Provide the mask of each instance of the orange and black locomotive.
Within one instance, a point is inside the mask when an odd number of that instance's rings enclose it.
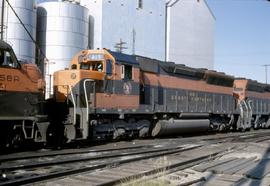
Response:
[[[164,62],[139,56],[127,55],[103,49],[104,50],[85,50],[79,53],[74,57],[68,70],[59,71],[54,74],[54,94],[56,102],[63,104],[67,106],[64,128],[66,138],[70,140],[81,139],[115,139],[123,137],[135,137],[171,135],[176,135],[181,133],[201,131],[222,131],[234,129],[239,130],[246,130],[252,127],[267,126],[269,118],[270,99],[268,86],[254,82],[259,88],[244,94],[239,94],[239,85],[243,86],[241,90],[248,90],[243,83],[231,76],[221,73],[204,69],[197,69],[168,62]],[[268,109],[260,109],[255,111],[254,105]]]

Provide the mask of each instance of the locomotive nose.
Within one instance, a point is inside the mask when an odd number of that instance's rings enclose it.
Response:
[[[84,72],[79,70],[61,70],[63,71],[59,71],[54,74],[54,95],[57,102],[65,102],[67,97],[70,93],[73,88],[74,90],[74,87],[79,87],[81,83],[85,79],[89,79],[93,81],[100,78],[105,75],[101,73],[88,72]]]

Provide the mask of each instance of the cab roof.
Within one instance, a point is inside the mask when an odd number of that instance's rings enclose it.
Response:
[[[0,49],[8,50],[9,51],[13,50],[11,46],[7,43],[1,40],[0,41]]]
[[[116,62],[119,62],[132,65],[139,65],[139,64],[136,59],[136,56],[132,55],[124,54],[119,52],[109,51],[108,52],[115,58]]]

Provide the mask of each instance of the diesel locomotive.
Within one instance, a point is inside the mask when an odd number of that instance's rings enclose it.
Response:
[[[1,105],[0,114],[0,147],[10,147],[25,141],[46,142],[46,132],[49,125],[47,117],[42,109],[44,104],[44,87],[45,83],[37,66],[33,64],[25,63],[18,61],[11,46],[3,41],[0,41],[0,107]]]
[[[204,69],[197,69],[169,62],[164,62],[144,57],[124,54],[103,49],[101,50],[83,50],[73,58],[69,69],[56,72],[54,76],[54,99],[58,106],[54,113],[57,119],[60,115],[63,120],[61,125],[64,137],[68,140],[87,139],[116,139],[124,137],[137,137],[171,135],[176,135],[189,132],[206,131],[247,130],[253,128],[269,127],[270,95],[269,86],[248,79],[237,79],[226,74]],[[59,128],[59,123],[50,128]]]

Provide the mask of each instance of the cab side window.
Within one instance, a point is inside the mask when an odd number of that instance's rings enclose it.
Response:
[[[71,69],[74,69],[72,70],[77,69],[77,65],[76,64],[72,64]]]
[[[88,63],[81,63],[80,68],[84,70],[89,70],[90,67]]]
[[[0,66],[15,68],[19,67],[18,66],[18,65],[15,60],[12,59],[12,57],[9,52],[5,51],[1,51],[0,54]]]
[[[127,80],[132,80],[132,66],[130,65],[122,65],[121,68],[121,78]]]

